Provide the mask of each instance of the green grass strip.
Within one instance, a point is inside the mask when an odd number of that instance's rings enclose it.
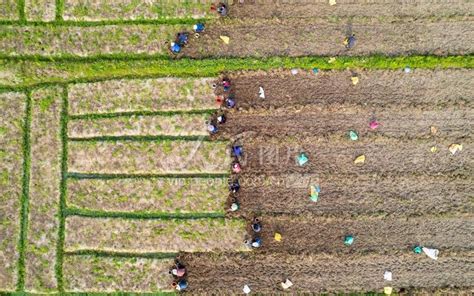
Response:
[[[169,174],[108,174],[86,173],[81,173],[71,172],[67,174],[67,178],[78,179],[100,179],[104,180],[111,179],[143,179],[166,178],[225,178],[229,177],[230,173],[191,173]]]
[[[211,115],[219,109],[205,109],[183,110],[161,111],[133,111],[127,112],[105,113],[96,113],[86,114],[70,115],[69,118],[71,120],[85,119],[92,120],[112,118],[122,117],[149,116],[163,116],[186,115],[198,115],[202,114],[204,115],[208,114]]]
[[[120,252],[116,252],[96,250],[90,249],[92,250],[79,250],[75,251],[65,252],[65,255],[70,256],[83,256],[106,257],[130,258],[137,258],[158,259],[174,259],[179,253],[165,253],[161,252],[153,253],[140,253]]]
[[[61,129],[60,134],[62,141],[61,171],[60,192],[59,215],[59,224],[57,249],[56,260],[55,273],[58,285],[58,289],[60,292],[64,292],[63,265],[65,233],[65,220],[67,185],[67,173],[68,169],[67,165],[68,157],[67,131],[68,119],[68,92],[66,86],[63,90],[63,102],[61,114]]]
[[[55,19],[57,22],[61,22],[63,19],[64,8],[65,2],[64,0],[56,0],[55,3]]]
[[[178,25],[182,24],[187,25],[193,25],[199,22],[206,22],[213,19],[211,18],[196,18],[196,19],[188,17],[178,18],[145,19],[129,20],[123,20],[119,19],[115,20],[86,21],[63,20],[63,12],[64,0],[56,0],[56,4],[55,21],[50,22],[40,21],[26,21],[26,17],[23,21],[11,20],[0,20],[0,25],[13,25],[44,26],[49,27],[53,26],[57,27],[59,26],[88,27],[92,27],[112,25]],[[24,4],[24,0],[19,0],[19,2]],[[58,7],[58,2],[60,3]]]
[[[22,188],[22,192],[20,202],[20,235],[18,245],[19,254],[18,265],[18,272],[17,291],[24,291],[25,287],[25,276],[26,278],[25,262],[27,238],[28,226],[29,200],[30,166],[31,168],[31,144],[30,140],[31,120],[31,104],[32,106],[31,92],[28,92],[26,96],[26,104],[25,117],[23,129],[23,167]]]
[[[20,25],[24,25],[26,22],[25,2],[25,1],[26,0],[16,0],[17,2],[19,17],[19,21],[16,22]],[[14,20],[13,22],[15,22]]]
[[[407,65],[413,68],[432,69],[463,68],[474,68],[474,55],[467,56],[450,56],[446,57],[434,56],[417,56],[395,57],[379,56],[357,57],[339,57],[330,64],[327,57],[301,57],[297,58],[285,57],[257,58],[222,58],[195,60],[186,58],[175,60],[168,59],[120,60],[83,60],[79,58],[69,61],[18,61],[0,60],[0,65],[6,72],[15,74],[15,79],[3,84],[0,88],[16,89],[60,83],[96,82],[111,79],[118,79],[127,78],[131,79],[142,78],[140,79],[172,76],[177,77],[215,77],[224,71],[263,70],[301,68],[309,70],[316,67],[322,70],[367,69],[401,70]],[[3,81],[9,81],[7,76]]]
[[[112,218],[135,219],[158,219],[162,220],[183,219],[192,219],[215,218],[225,218],[225,213],[214,212],[206,213],[180,213],[158,212],[124,212],[102,211],[74,208],[67,208],[65,211],[66,216],[77,216],[93,218]]]
[[[76,142],[116,142],[120,141],[139,142],[144,142],[167,141],[173,141],[177,140],[186,141],[219,142],[229,142],[226,140],[213,140],[208,136],[174,136],[166,135],[148,136],[100,136],[79,138],[73,137],[68,138],[69,141]]]

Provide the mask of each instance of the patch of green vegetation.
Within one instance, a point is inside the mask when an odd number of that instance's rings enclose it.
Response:
[[[145,212],[141,211],[131,212],[123,212],[101,211],[94,210],[73,208],[69,207],[64,212],[65,216],[76,216],[96,218],[114,218],[137,219],[153,219],[168,220],[179,219],[185,221],[191,219],[214,218],[225,218],[225,213],[214,212],[208,213],[180,213],[158,212]]]
[[[65,3],[65,0],[54,0],[56,1],[55,3],[56,13],[55,17],[56,21],[62,21],[63,19],[63,15]]]
[[[67,188],[67,178],[68,148],[67,137],[68,115],[68,94],[67,87],[64,87],[62,96],[63,102],[61,113],[61,128],[60,135],[62,144],[61,165],[60,199],[59,208],[59,219],[58,236],[59,238],[57,244],[55,273],[59,291],[64,292],[63,264],[64,258],[65,227]]]
[[[28,216],[29,208],[29,190],[30,178],[31,156],[30,129],[31,131],[31,107],[32,105],[31,92],[27,93],[25,116],[23,131],[23,167],[22,188],[20,216],[20,237],[18,243],[19,256],[18,261],[18,268],[17,291],[24,291],[25,285],[25,278],[26,272],[25,261],[27,242]]]
[[[285,57],[255,58],[222,58],[197,60],[184,58],[175,60],[160,56],[130,55],[119,54],[84,58],[79,57],[57,58],[53,61],[40,57],[14,57],[3,60],[5,71],[12,67],[12,72],[18,72],[18,68],[24,69],[22,79],[6,85],[0,85],[0,89],[13,87],[17,89],[41,84],[91,82],[122,78],[151,78],[172,76],[177,77],[215,77],[225,71],[286,69],[299,68],[309,70],[315,68],[322,70],[363,69],[376,69],[401,70],[407,65],[414,69],[419,68],[427,69],[474,68],[474,55],[464,56],[450,56],[446,57],[434,56],[412,56],[398,57],[378,56],[356,57],[337,57],[335,61],[330,63],[328,57],[301,57],[297,58]],[[50,73],[48,76],[43,73]]]
[[[17,2],[19,18],[20,23],[25,23],[26,21],[25,4],[25,0],[17,0]]]
[[[45,112],[50,108],[54,101],[54,97],[48,96],[47,97],[41,98],[40,102],[39,100],[39,105],[41,112]]]

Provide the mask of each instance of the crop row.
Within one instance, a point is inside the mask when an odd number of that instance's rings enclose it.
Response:
[[[246,250],[243,242],[246,232],[245,221],[238,219],[210,218],[192,219],[166,219],[162,220],[150,219],[137,220],[114,218],[91,218],[76,216],[70,216],[66,220],[65,252],[74,252],[87,250],[137,253],[150,253],[155,252],[172,253],[181,251],[196,252],[225,251],[233,251]]]
[[[173,178],[161,178],[159,179],[68,179],[67,185],[68,205],[74,208],[116,212],[155,212],[178,213],[223,213],[228,194],[226,178],[191,178],[187,179]]]
[[[160,78],[156,79],[133,80],[135,79],[114,80],[92,83],[82,83],[69,86],[69,99],[70,103],[69,114],[74,115],[94,113],[94,114],[128,112],[141,112],[191,110],[204,110],[217,108],[213,99],[212,78],[201,78],[197,79],[187,78],[183,79],[173,78]]]
[[[21,93],[15,93],[11,92],[0,94],[0,267],[0,290],[7,290],[11,291],[15,290],[18,279],[18,272],[19,248],[18,241],[20,237],[20,227],[24,224],[19,221],[21,221],[20,212],[26,215],[24,206],[27,202],[27,198],[24,191],[22,191],[24,156],[23,146],[25,118],[25,108],[26,96]]]
[[[223,142],[168,140],[158,141],[150,141],[80,142],[69,142],[69,162],[68,167],[70,172],[85,173],[118,174],[141,174],[206,173],[227,173],[230,162],[227,144]]]
[[[58,239],[60,187],[61,173],[61,151],[62,143],[60,135],[61,128],[60,124],[63,100],[62,96],[63,90],[59,86],[34,90],[31,95],[32,100],[31,123],[31,172],[29,188],[29,212],[26,254],[26,287],[27,291],[42,292],[53,291],[57,289],[55,269]]]

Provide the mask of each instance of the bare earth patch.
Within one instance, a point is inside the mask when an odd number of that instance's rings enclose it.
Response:
[[[409,107],[379,106],[371,108],[342,104],[334,104],[323,106],[314,105],[283,108],[274,110],[270,109],[254,109],[247,111],[234,112],[228,115],[228,124],[223,125],[218,135],[219,138],[226,138],[245,133],[255,133],[259,135],[284,137],[285,136],[309,136],[316,135],[320,136],[337,137],[342,140],[349,139],[349,131],[356,131],[359,138],[371,137],[374,133],[369,127],[370,121],[375,117],[381,124],[377,131],[377,135],[393,138],[430,138],[434,140],[448,137],[461,139],[470,137],[471,132],[474,128],[474,109],[462,107],[439,107],[431,108],[427,106],[419,107]],[[432,134],[431,127],[436,128],[436,133]]]
[[[344,253],[357,254],[377,253],[382,254],[401,254],[410,252],[412,247],[416,245],[440,248],[443,252],[452,251],[470,251],[474,246],[469,234],[474,226],[474,217],[470,214],[456,214],[456,217],[436,217],[428,216],[409,218],[393,218],[389,217],[383,218],[374,217],[342,218],[322,218],[315,216],[307,215],[303,217],[287,216],[261,216],[263,247],[264,252],[278,252],[294,254],[311,253],[329,253],[340,254]],[[345,235],[353,235],[354,243],[349,247],[344,244]],[[275,232],[279,232],[283,238],[279,243],[273,239]]]
[[[153,212],[184,213],[223,213],[228,195],[227,178],[158,178],[160,179],[118,179],[102,180],[84,179],[80,180],[74,179],[68,179],[68,205],[72,207],[96,210],[127,212]]]
[[[177,115],[151,116],[124,116],[111,118],[95,119],[82,119],[69,121],[68,126],[68,136],[72,138],[86,138],[102,136],[158,136],[162,135],[173,136],[207,136],[209,133],[206,127],[206,121],[210,118],[210,114],[175,114]]]
[[[247,157],[242,167],[245,172],[272,174],[304,173],[345,174],[426,174],[433,175],[440,174],[471,175],[474,168],[474,159],[471,151],[467,149],[453,155],[449,150],[449,146],[453,143],[457,143],[457,139],[426,139],[400,140],[374,135],[353,142],[347,139],[341,139],[337,137],[292,137],[273,138],[265,137],[252,139],[245,143]],[[310,160],[303,168],[297,164],[296,157],[300,152],[305,152]],[[366,159],[364,163],[355,164],[354,160],[363,154]],[[472,145],[472,138],[462,139],[462,144],[468,147]],[[433,146],[437,147],[437,153],[430,152]]]
[[[451,295],[469,295],[473,272],[474,256],[472,252],[458,253],[443,252],[436,262],[422,254],[415,254],[409,249],[403,254],[347,254],[333,255],[321,254],[291,255],[283,253],[273,254],[227,254],[223,255],[197,254],[186,254],[183,260],[188,267],[190,287],[190,293],[208,293],[211,286],[214,294],[225,295],[240,294],[245,283],[253,290],[259,293],[272,294],[287,292],[294,293],[302,292],[313,293],[348,293],[372,291],[382,293],[385,286],[392,286],[395,292],[405,293],[414,291],[414,289],[424,290],[424,294],[435,295],[435,291],[442,287],[448,290],[453,289]],[[285,292],[279,283],[284,282],[288,277],[295,285]],[[383,275],[387,270],[393,273],[393,282],[384,281]]]
[[[402,217],[429,214],[438,215],[473,212],[472,195],[474,188],[474,179],[470,177],[433,176],[405,174],[396,175],[362,174],[325,174],[321,173],[307,174],[267,175],[257,175],[249,173],[244,173],[239,177],[242,187],[238,194],[238,199],[241,205],[242,212],[249,217],[252,213],[273,214],[295,214],[312,213],[319,216],[348,217],[355,215],[383,215]],[[321,190],[318,202],[311,202],[310,197],[310,185],[319,185]],[[271,195],[271,203],[267,200]]]
[[[132,174],[155,174],[178,173],[226,173],[230,164],[229,156],[227,152],[227,144],[223,142],[193,141],[186,141],[178,140],[174,141],[166,140],[161,141],[146,141],[142,142],[138,141],[94,142],[69,142],[69,167],[70,172],[121,174],[119,173]]]
[[[72,115],[92,113],[107,113],[141,111],[164,111],[213,109],[216,108],[212,86],[213,78],[201,78],[197,79],[189,78],[159,78],[157,79],[148,79],[138,80],[132,79],[112,80],[94,83],[85,83],[69,85],[69,113]]]
[[[206,33],[201,38],[192,41],[190,46],[185,48],[183,52],[185,56],[196,58],[211,57],[257,57],[280,56],[359,56],[380,54],[385,55],[466,55],[474,52],[474,45],[469,40],[474,40],[474,21],[472,17],[426,19],[408,18],[373,18],[352,17],[344,18],[280,19],[252,19],[251,24],[247,20],[233,19],[222,19],[209,23]],[[343,42],[346,37],[355,33],[358,42],[351,50],[347,50]],[[224,44],[220,38],[223,34],[231,39],[229,44]]]
[[[11,93],[0,93],[0,200],[0,290],[11,291],[15,291],[17,279],[18,244],[20,229],[20,200],[22,192],[23,160],[23,128],[24,124],[26,96],[22,93],[9,92]]]
[[[65,290],[69,292],[121,292],[125,291],[134,292],[159,292],[171,290],[171,283],[172,279],[168,272],[170,267],[173,266],[174,260],[170,259],[121,258],[94,257],[92,256],[65,256],[64,265],[64,270]]]
[[[371,108],[376,107],[384,107],[390,104],[399,107],[409,107],[421,105],[428,107],[442,107],[448,105],[472,106],[473,102],[471,98],[474,91],[474,71],[470,69],[442,70],[412,69],[412,73],[405,73],[401,68],[400,71],[374,70],[321,71],[316,75],[310,71],[299,70],[298,74],[293,76],[289,70],[283,70],[268,72],[243,72],[230,75],[234,85],[233,90],[237,99],[237,107],[247,109],[272,108],[315,105],[322,106],[337,104],[358,105]],[[260,86],[264,87],[266,100],[260,99],[258,91]],[[354,86],[351,77],[357,76],[360,82]]]
[[[371,17],[413,16],[420,17],[441,16],[470,15],[474,15],[474,3],[469,1],[429,0],[406,1],[376,0],[337,0],[335,5],[330,5],[328,0],[295,0],[285,1],[263,0],[247,0],[241,4],[237,1],[230,9],[229,16],[235,18],[305,18],[329,16],[338,17],[364,16]]]
[[[51,87],[36,90],[32,92],[31,151],[31,168],[29,202],[28,242],[26,252],[26,290],[36,292],[49,292],[57,288],[55,270],[59,221],[58,216],[60,195],[61,165],[61,153],[62,155],[60,132],[60,125],[62,106],[62,87]]]
[[[88,250],[92,249],[106,251],[143,253],[152,252],[177,252],[181,251],[190,252],[235,251],[246,250],[243,242],[246,233],[244,220],[240,220],[217,218],[157,220],[140,220],[73,217],[67,217],[65,247],[66,251]]]

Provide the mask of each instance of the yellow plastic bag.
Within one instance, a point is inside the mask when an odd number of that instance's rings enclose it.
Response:
[[[391,295],[393,291],[392,287],[384,287],[384,293],[387,295]]]
[[[278,242],[280,242],[282,238],[282,235],[280,233],[276,232],[274,236],[274,239]]]
[[[329,0],[329,3],[331,6],[336,5],[336,0]]]
[[[365,155],[361,155],[359,156],[354,160],[354,164],[361,164],[365,163],[365,159],[366,159]]]
[[[334,63],[336,60],[336,58],[334,57],[330,57],[328,61],[328,63]]]
[[[432,153],[436,153],[438,149],[436,146],[432,146],[430,150]]]
[[[359,78],[357,76],[353,76],[352,78],[351,76],[352,83],[353,85],[357,85],[359,82]]]
[[[449,146],[449,150],[453,155],[457,153],[458,151],[462,151],[463,147],[462,144],[453,144]]]
[[[227,36],[220,36],[220,38],[225,44],[229,44],[230,42],[230,38]]]

